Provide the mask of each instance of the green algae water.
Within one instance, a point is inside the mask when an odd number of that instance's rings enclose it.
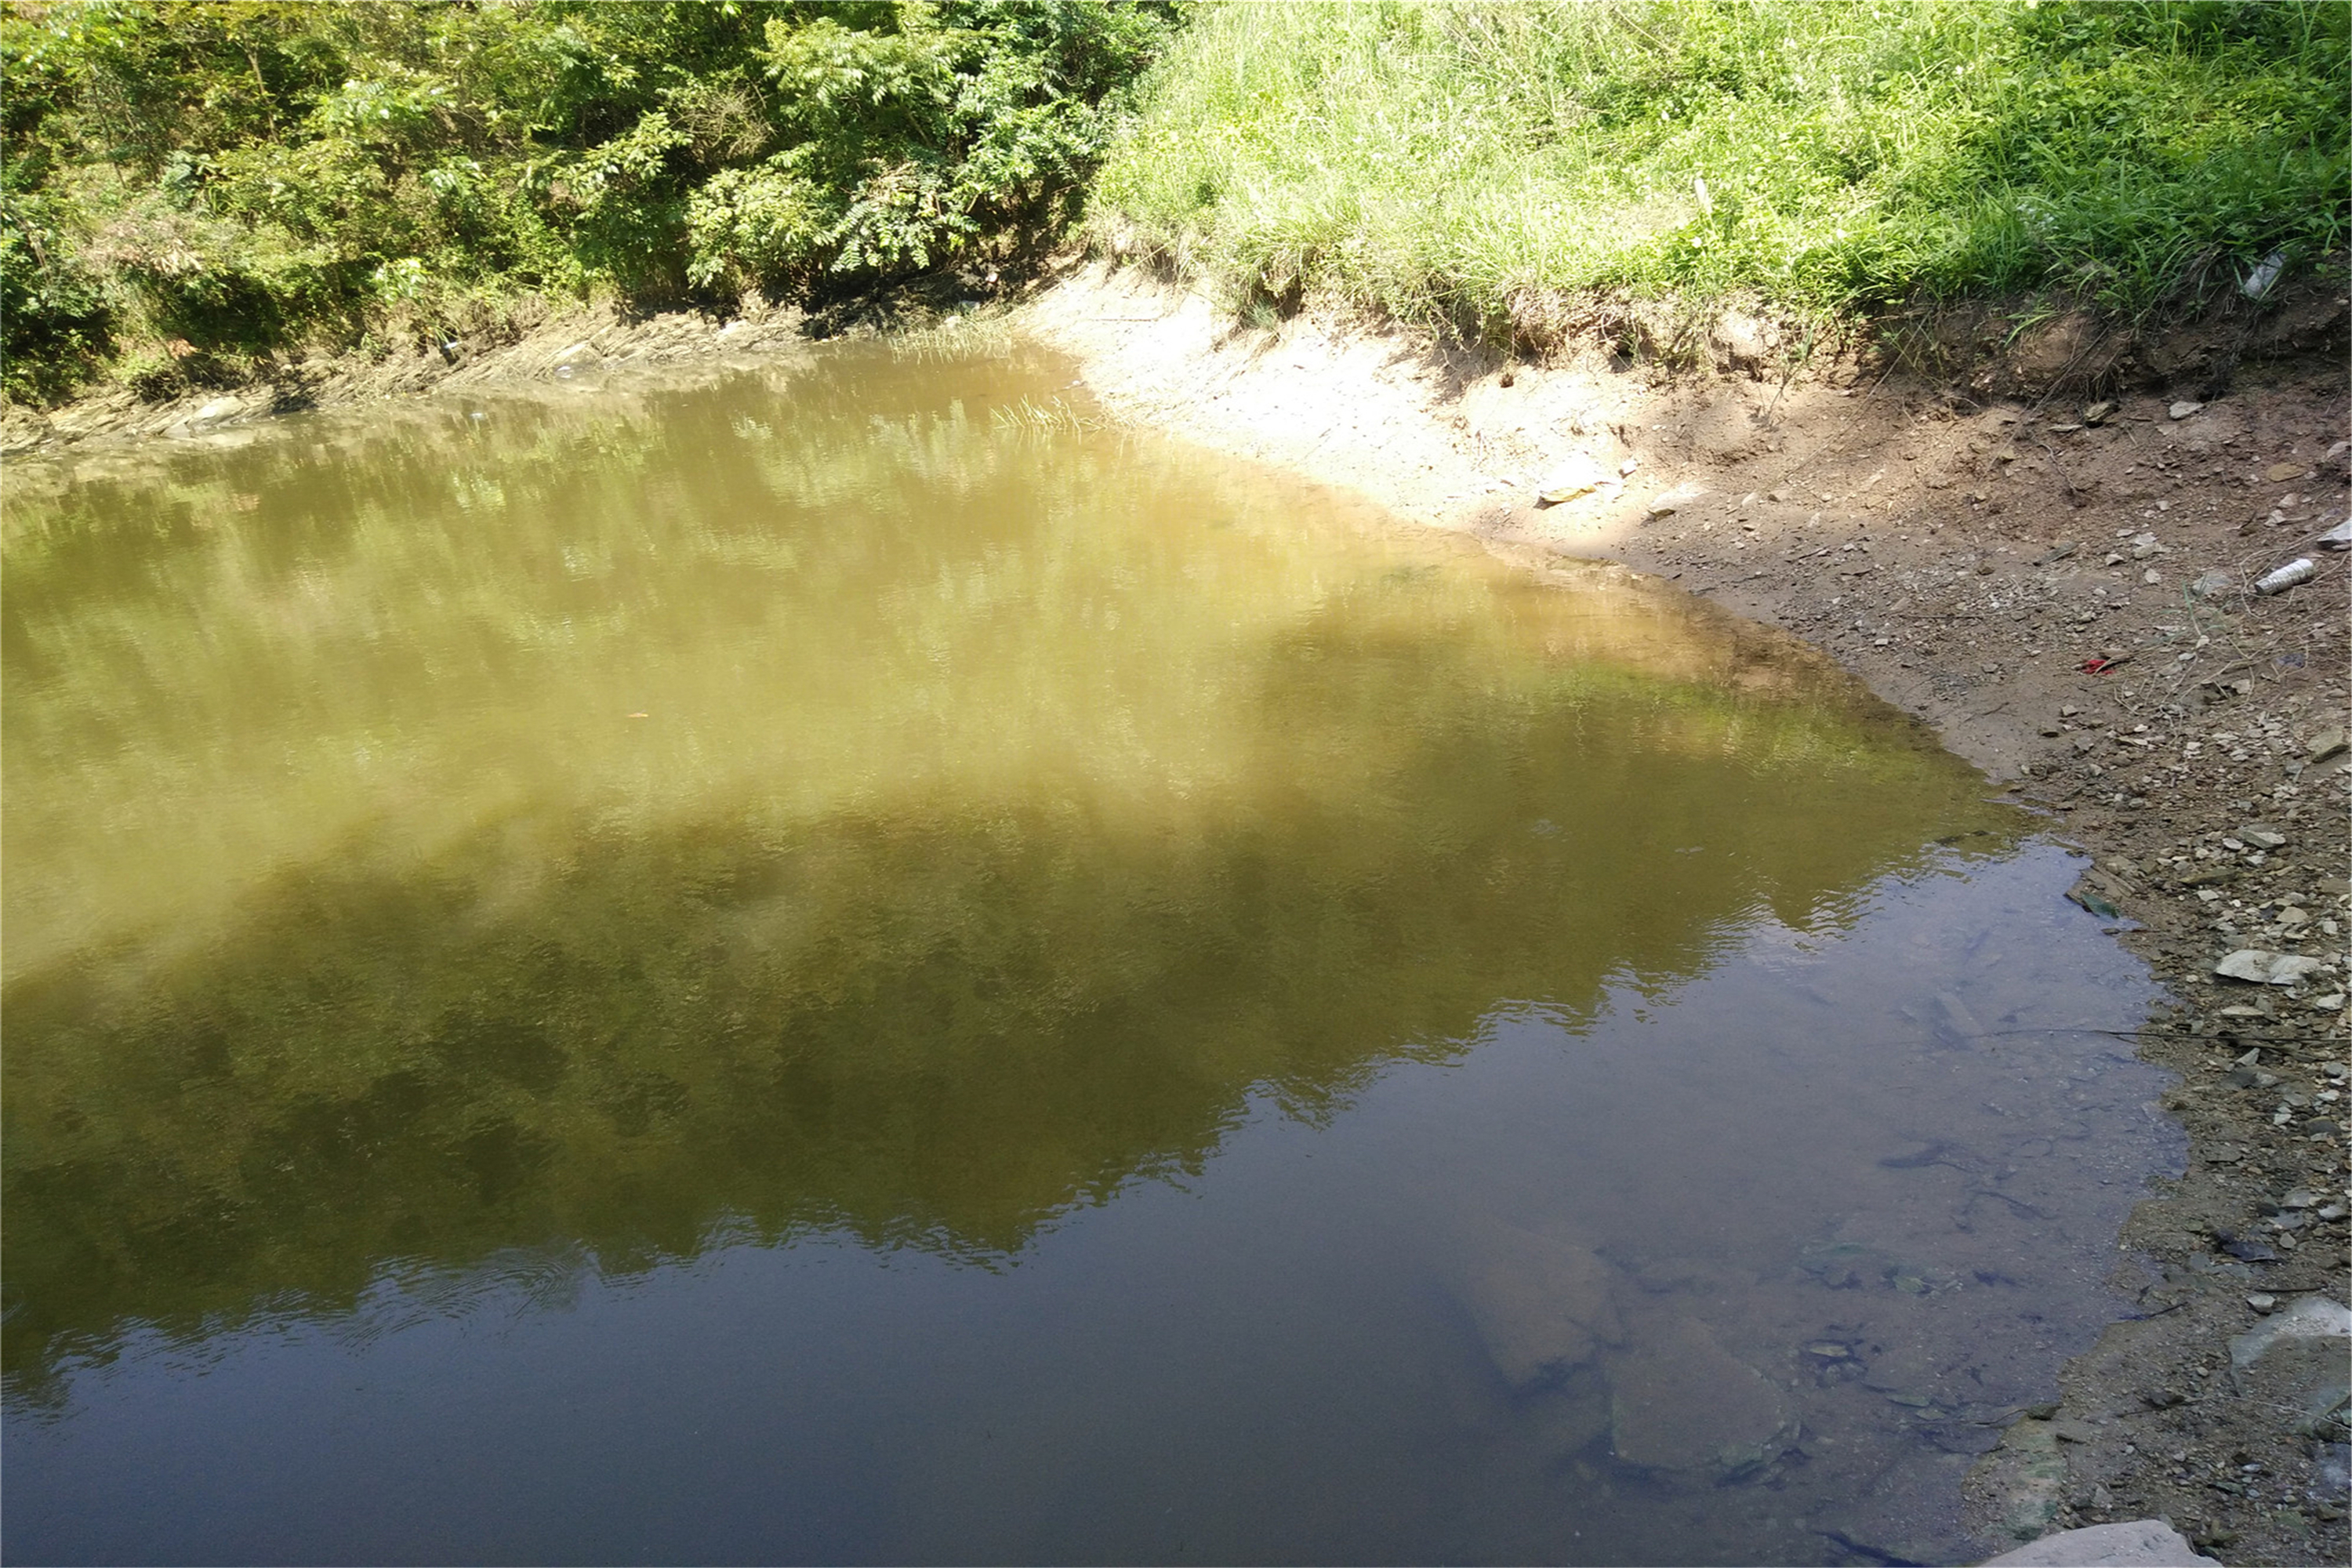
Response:
[[[1932,741],[1797,644],[1622,575],[1504,563],[1284,476],[1091,420],[1042,353],[929,361],[865,345],[677,384],[585,384],[287,422],[251,438],[13,468],[5,532],[5,1207],[6,1554],[16,1561],[1282,1561],[1836,1562],[1958,1556],[1960,1475],[2116,1310],[2099,1284],[2140,1181],[2178,1154],[2125,1045],[2151,993],[2144,973],[2060,895],[2074,868]]]

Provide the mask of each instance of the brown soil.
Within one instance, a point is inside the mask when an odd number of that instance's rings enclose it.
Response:
[[[2189,1132],[2189,1165],[2134,1213],[2114,1279],[2133,1313],[2067,1369],[2058,1408],[2021,1421],[1974,1476],[1975,1521],[1990,1552],[2045,1529],[2153,1515],[2235,1563],[2348,1562],[2342,1415],[2314,1425],[2232,1377],[2227,1340],[2260,1321],[2248,1298],[2347,1292],[2344,1031],[2347,901],[2347,563],[2315,542],[2347,514],[2343,297],[2312,291],[2272,318],[2129,344],[2059,342],[2071,318],[1988,361],[1957,336],[1950,375],[1927,383],[1843,360],[1793,376],[1733,326],[1708,377],[1664,381],[1606,361],[1512,365],[1405,332],[1359,328],[1309,310],[1273,329],[1240,328],[1211,302],[1135,274],[1073,268],[1013,312],[1013,324],[1071,353],[1094,395],[1115,414],[1363,492],[1409,520],[1474,534],[1511,553],[1613,559],[1802,635],[1913,714],[2094,857],[2077,895],[2115,924],[2177,998],[2139,1038],[2142,1056],[2180,1075],[2166,1106]],[[802,341],[798,317],[751,310],[735,319],[581,312],[546,320],[519,336],[372,361],[322,359],[285,365],[271,384],[147,405],[120,391],[46,413],[0,405],[0,453],[165,436],[201,439],[266,414],[426,391],[771,352]],[[2290,987],[2216,978],[2215,960],[2242,947],[2313,956],[2326,967]],[[2275,597],[2250,592],[2255,577],[2298,556],[2315,563],[2315,579]],[[2092,375],[2132,384],[2094,419],[2068,386]],[[1609,481],[1553,506],[1538,495],[1564,468]],[[2318,341],[2326,356],[2261,361],[2261,352]]]
[[[2180,1075],[2166,1106],[2189,1132],[2189,1166],[2135,1211],[2114,1279],[2132,1314],[2065,1371],[2061,1404],[2021,1421],[1972,1478],[1972,1521],[1989,1552],[2073,1525],[2158,1516],[2233,1564],[2347,1562],[2342,1412],[2315,1424],[2231,1374],[2228,1341],[2261,1319],[2249,1297],[2346,1296],[2345,992],[2347,901],[2347,563],[2315,540],[2347,517],[2347,379],[2340,354],[2265,362],[2241,355],[2262,337],[2240,323],[2200,353],[2190,330],[2167,335],[2162,356],[2181,379],[2108,394],[2113,408],[2029,390],[2070,383],[2077,361],[1975,363],[1956,381],[1912,381],[1846,360],[1799,379],[1748,355],[1748,374],[1664,383],[1607,363],[1515,365],[1413,336],[1306,313],[1273,328],[1242,328],[1208,301],[1134,274],[1078,268],[1018,313],[1020,324],[1075,355],[1092,391],[1117,414],[1366,493],[1410,519],[1479,535],[1509,551],[1613,559],[1801,634],[1941,735],[2092,857],[2076,896],[2115,925],[2175,997],[2139,1038],[2142,1056]],[[2290,987],[2216,978],[2215,961],[2242,948],[2310,955],[2326,967]],[[2251,592],[2254,579],[2298,556],[2315,563],[2315,579],[2274,597]],[[1610,481],[1554,506],[1539,497],[1561,472]],[[2303,300],[2313,321],[2342,322],[2341,297]]]

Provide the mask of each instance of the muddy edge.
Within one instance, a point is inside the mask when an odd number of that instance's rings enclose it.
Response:
[[[1471,535],[1540,571],[1612,561],[1809,639],[1919,721],[2087,854],[2077,900],[2113,921],[2172,996],[2138,1040],[2141,1056],[2179,1076],[2165,1104],[2189,1133],[2189,1167],[2133,1213],[2112,1279],[2130,1316],[2063,1371],[2060,1404],[2024,1414],[1970,1479],[1971,1521],[1988,1552],[2056,1528],[2160,1517],[2232,1564],[2349,1562],[2341,1430],[2232,1371],[2229,1341],[2305,1292],[2346,1298],[2343,1011],[2347,904],[2347,562],[2316,542],[2347,515],[2346,299],[2328,290],[2302,301],[2306,351],[2221,374],[2193,348],[2116,394],[2032,396],[2015,363],[1957,384],[1927,384],[1847,360],[1783,374],[1789,355],[1735,318],[1717,330],[1716,374],[1669,379],[1601,360],[1532,367],[1316,314],[1257,326],[1139,270],[1073,264],[1009,312],[1009,325],[1071,354],[1080,373],[1067,393],[1112,416],[1360,492],[1412,521]],[[0,407],[0,455],[155,440],[235,440],[258,416],[451,387],[520,384],[798,351],[809,326],[793,312],[751,309],[732,317],[552,313],[509,341],[290,364],[274,384],[145,404],[120,391],[47,413]],[[2326,966],[2286,986],[2216,977],[2215,961],[2242,948],[2306,956]],[[2296,558],[2313,562],[2312,580],[2275,596],[2251,591],[2259,577]]]

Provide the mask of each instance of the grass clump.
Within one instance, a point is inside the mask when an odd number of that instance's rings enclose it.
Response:
[[[1173,31],[1170,6],[1072,0],[919,0],[426,3],[318,5],[255,0],[10,0],[0,20],[0,374],[9,395],[47,399],[107,376],[154,394],[252,374],[261,359],[295,344],[436,340],[526,292],[605,296],[645,304],[728,303],[749,289],[801,300],[863,292],[952,264],[978,275],[1051,241],[1076,208],[1125,89]]]
[[[1759,0],[1611,0],[1409,5],[1363,4],[1206,7],[1146,81],[1144,111],[1098,175],[1093,217],[1098,234],[1223,283],[1241,302],[1287,304],[1311,292],[1492,340],[1527,337],[1527,323],[1577,295],[1631,291],[1706,301],[1748,297],[1792,314],[1856,314],[1967,295],[2051,290],[2123,310],[2145,308],[2193,275],[2223,276],[2281,249],[2307,264],[2347,240],[2347,6],[2331,0],[2107,0],[2104,3]]]

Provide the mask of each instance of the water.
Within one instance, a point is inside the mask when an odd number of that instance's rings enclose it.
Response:
[[[586,386],[295,422],[245,443],[15,468],[5,536],[5,1553],[15,1560],[1830,1562],[1958,1555],[1958,1476],[2117,1308],[2100,1282],[2140,1183],[2179,1152],[2124,1040],[2152,993],[2145,973],[2059,895],[2075,868],[1927,736],[1791,641],[1602,572],[1538,572],[1401,530],[1331,492],[1086,418],[1045,356],[922,361],[869,346],[681,385]]]

